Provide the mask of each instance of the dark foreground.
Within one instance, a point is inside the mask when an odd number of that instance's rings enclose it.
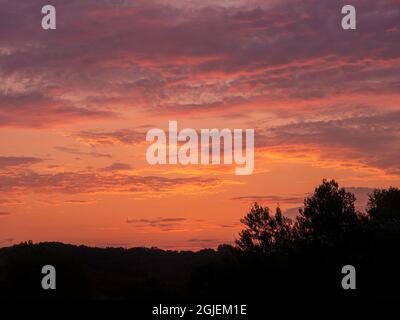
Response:
[[[0,249],[0,299],[95,299],[105,300],[126,299],[147,302],[213,302],[222,303],[231,301],[244,303],[249,301],[266,300],[270,301],[317,300],[357,301],[362,300],[400,300],[400,265],[398,257],[400,250],[400,239],[382,239],[364,247],[354,248],[350,245],[342,248],[304,248],[287,255],[265,256],[243,252],[229,246],[220,246],[218,250],[203,250],[199,252],[180,252],[141,248],[128,249],[114,248],[103,249],[69,245],[58,243],[24,244]],[[357,290],[344,290],[341,285],[342,278],[341,269],[346,264],[354,265],[357,271],[356,278]],[[56,290],[43,290],[41,284],[43,276],[41,272],[42,266],[51,264],[56,268]]]
[[[94,248],[57,243],[24,243],[11,247],[0,249],[0,298],[4,307],[6,300],[33,301],[36,307],[56,305],[55,301],[84,301],[86,306],[94,304],[94,310],[102,310],[105,300],[120,304],[111,311],[128,309],[133,315],[140,311],[150,316],[154,307],[162,305],[183,306],[213,304],[246,304],[250,313],[256,311],[265,314],[274,310],[282,312],[306,310],[325,304],[329,305],[329,312],[340,311],[343,305],[366,308],[383,303],[386,307],[400,303],[400,189],[375,190],[371,197],[366,212],[358,212],[354,207],[355,197],[333,181],[324,181],[304,202],[304,207],[294,222],[283,216],[278,207],[274,215],[268,208],[254,204],[242,221],[245,227],[240,234],[235,246],[220,245],[217,250],[208,249],[197,252],[182,252],[143,248],[124,249],[120,248]],[[42,269],[46,264],[56,268],[56,290],[44,290],[42,286]],[[354,266],[353,288],[343,286],[343,266]],[[70,308],[62,307],[64,313]]]

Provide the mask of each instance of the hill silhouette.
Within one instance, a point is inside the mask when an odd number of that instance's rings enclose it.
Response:
[[[339,186],[337,182],[324,180],[304,202],[304,206],[293,221],[283,215],[279,207],[273,214],[270,209],[255,203],[243,219],[244,228],[239,235],[235,246],[221,244],[217,250],[205,249],[197,252],[185,251],[167,251],[154,248],[94,248],[51,242],[34,244],[27,242],[0,250],[0,299],[85,299],[181,302],[242,301],[313,301],[323,299],[337,301],[400,300],[400,258],[400,189],[394,188],[375,191],[371,194],[366,212],[358,212],[354,207],[355,196]],[[57,290],[42,290],[41,285],[41,267],[49,264],[55,266],[57,271]],[[345,290],[340,286],[343,276],[341,272],[343,265],[353,265],[356,269],[357,290]]]

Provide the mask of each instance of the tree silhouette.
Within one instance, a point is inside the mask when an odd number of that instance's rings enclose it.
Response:
[[[249,251],[267,253],[274,251],[281,250],[289,244],[291,240],[291,229],[292,221],[288,218],[283,216],[280,207],[276,209],[275,215],[272,215],[269,208],[260,206],[257,202],[251,208],[247,215],[240,221],[247,227],[239,233],[239,239],[235,241],[239,248],[245,251]]]
[[[367,213],[372,220],[383,222],[383,221],[394,220],[400,220],[400,188],[391,187],[388,189],[376,189],[369,197],[367,208]]]
[[[339,188],[338,183],[334,180],[328,181],[324,179],[321,185],[316,188],[313,194],[304,200],[304,209],[299,209],[299,215],[296,219],[295,228],[295,233],[297,237],[303,240],[310,241],[316,244],[327,245],[331,245],[340,240],[343,236],[357,225],[358,221],[358,216],[354,204],[356,199],[354,195],[343,188]]]

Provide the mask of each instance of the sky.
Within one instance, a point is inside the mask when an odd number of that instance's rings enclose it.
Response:
[[[0,0],[0,247],[26,241],[57,241],[94,246],[156,246],[163,249],[196,250],[234,241],[242,227],[239,221],[255,201],[272,208],[279,205],[288,216],[294,217],[303,200],[325,178],[335,180],[356,194],[359,209],[365,205],[368,193],[377,188],[400,185],[400,0],[367,1],[213,0],[90,0],[50,1],[57,11],[57,30],[43,30],[41,9],[47,2],[36,0]],[[146,160],[146,132],[152,128],[168,129],[168,121],[178,121],[178,128],[255,129],[255,170],[250,176],[236,176],[235,165],[149,165]],[[343,30],[341,8],[349,2],[357,9],[357,30]]]

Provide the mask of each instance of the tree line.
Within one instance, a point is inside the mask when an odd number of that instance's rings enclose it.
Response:
[[[244,226],[234,245],[221,244],[216,250],[205,249],[198,252],[162,250],[155,248],[93,248],[51,242],[35,244],[27,242],[11,247],[0,249],[0,299],[70,299],[129,300],[153,302],[219,302],[255,303],[259,306],[264,306],[265,302],[289,304],[298,301],[355,301],[400,300],[400,258],[400,192],[398,188],[377,189],[370,195],[366,209],[362,213],[356,209],[354,195],[334,181],[323,180],[313,193],[304,199],[304,205],[294,219],[287,218],[278,206],[274,211],[255,203],[241,221]],[[41,287],[42,267],[49,264],[57,269],[57,289],[45,291]],[[356,270],[356,290],[343,290],[341,269],[345,265],[352,265]]]

